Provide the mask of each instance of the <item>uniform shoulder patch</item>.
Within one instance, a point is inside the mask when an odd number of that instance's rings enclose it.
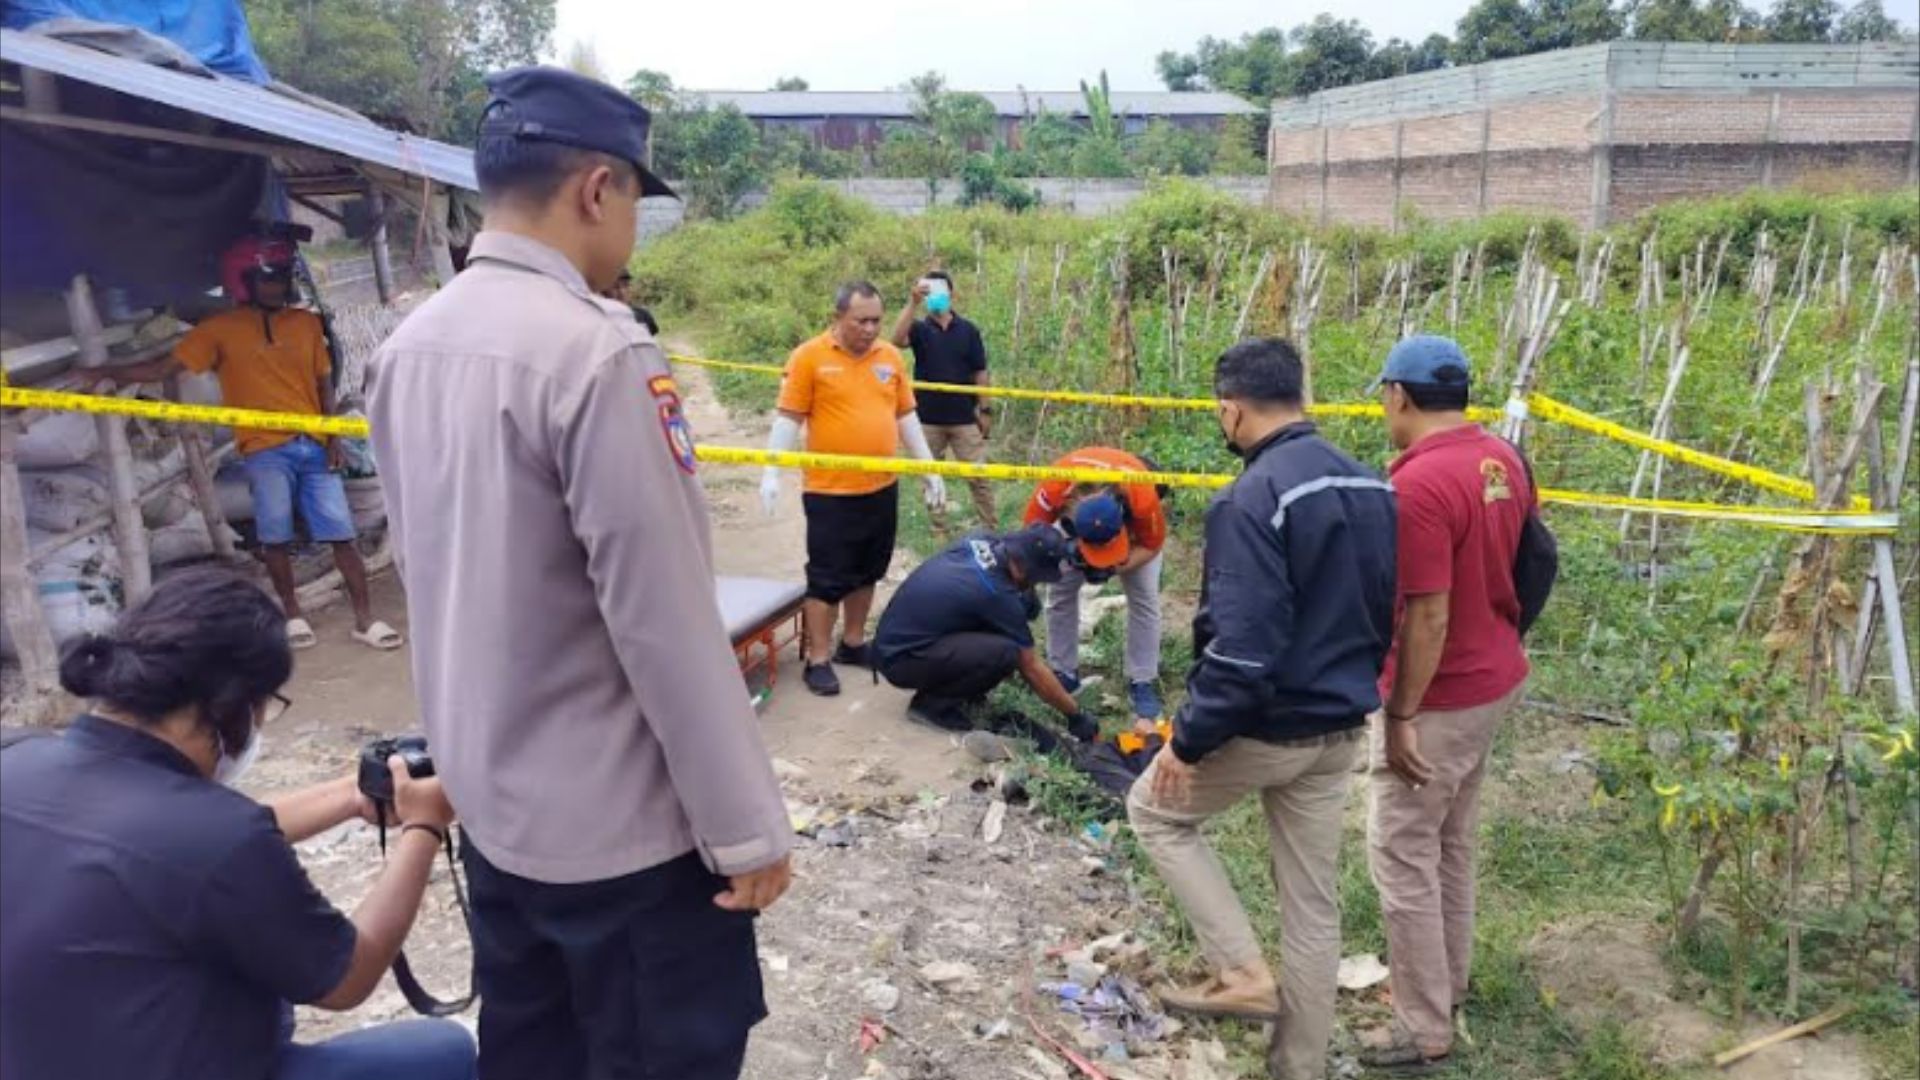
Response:
[[[696,472],[696,449],[691,426],[685,416],[676,382],[669,373],[651,377],[648,381],[648,388],[653,397],[660,425],[670,454],[679,468],[690,476]]]

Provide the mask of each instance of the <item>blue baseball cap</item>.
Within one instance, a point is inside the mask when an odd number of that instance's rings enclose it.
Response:
[[[1367,393],[1373,393],[1386,383],[1438,386],[1466,386],[1470,384],[1471,372],[1469,360],[1456,342],[1449,338],[1433,335],[1414,335],[1401,340],[1390,350],[1381,373],[1367,388]]]
[[[1091,568],[1104,569],[1119,565],[1128,557],[1130,546],[1125,530],[1125,512],[1116,495],[1104,492],[1082,499],[1075,508],[1073,520],[1074,532],[1084,559]]]
[[[648,138],[652,115],[645,107],[610,85],[566,70],[548,66],[526,66],[488,75],[484,81],[490,96],[479,127],[481,135],[506,135],[521,140],[551,142],[602,153],[625,160],[638,170],[643,195],[677,197],[674,191],[649,169]]]
[[[1019,564],[1027,581],[1033,583],[1057,583],[1063,575],[1063,564],[1069,553],[1067,538],[1053,525],[1036,524],[1019,531],[1007,534],[1001,540],[1001,547],[1008,557]]]

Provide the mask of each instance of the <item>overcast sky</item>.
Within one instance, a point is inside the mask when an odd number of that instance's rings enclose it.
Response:
[[[814,89],[890,89],[929,69],[943,71],[952,87],[974,90],[1068,90],[1105,68],[1115,89],[1140,90],[1160,87],[1152,60],[1162,49],[1190,50],[1203,35],[1232,38],[1268,25],[1292,26],[1328,9],[1361,21],[1379,42],[1394,36],[1416,41],[1435,31],[1449,34],[1470,0],[1351,0],[1309,4],[1251,0],[950,0],[946,2],[827,3],[820,0],[699,0],[671,3],[625,0],[559,0],[555,45],[561,59],[580,40],[591,44],[610,79],[618,84],[640,67],[666,71],[681,88],[765,90],[781,76],[800,76]]]

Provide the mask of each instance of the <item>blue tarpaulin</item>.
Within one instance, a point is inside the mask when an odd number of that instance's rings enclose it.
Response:
[[[253,48],[245,14],[239,0],[4,0],[4,26],[13,29],[24,29],[51,19],[75,18],[134,27],[169,40],[185,49],[212,71],[264,85],[272,80]]]

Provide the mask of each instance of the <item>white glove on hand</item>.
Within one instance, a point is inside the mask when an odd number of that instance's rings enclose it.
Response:
[[[778,468],[769,467],[764,470],[760,491],[762,507],[766,517],[771,518],[775,516],[780,490],[780,472]]]
[[[934,510],[944,510],[947,504],[947,495],[943,477],[936,475],[929,475],[924,477],[924,496],[927,506]]]

